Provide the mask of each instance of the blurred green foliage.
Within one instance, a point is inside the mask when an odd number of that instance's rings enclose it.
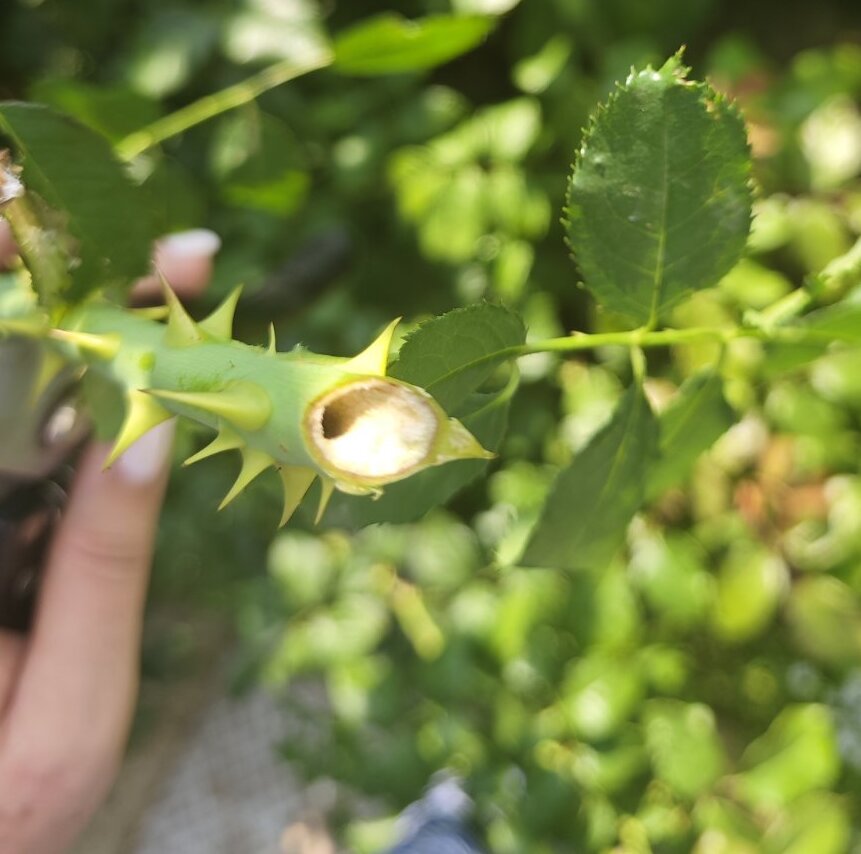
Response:
[[[309,720],[309,739],[287,733],[282,750],[309,778],[332,777],[396,810],[417,796],[433,771],[446,766],[464,774],[493,852],[843,852],[861,844],[861,388],[857,348],[801,354],[741,339],[727,348],[714,375],[719,345],[697,343],[650,355],[647,391],[672,442],[642,488],[650,501],[630,525],[626,547],[571,571],[512,567],[529,538],[554,475],[597,434],[613,439],[612,413],[631,374],[624,352],[612,346],[573,360],[542,353],[521,360],[522,385],[492,473],[419,521],[353,529],[359,519],[333,514],[343,527],[315,532],[308,517],[271,541],[279,505],[268,482],[216,518],[209,497],[229,484],[231,463],[217,462],[174,479],[164,521],[155,581],[156,596],[229,610],[236,617],[246,651],[244,677],[282,688],[300,679],[323,679],[325,706],[286,690],[294,713]],[[619,318],[597,309],[580,289],[557,223],[569,168],[591,109],[633,65],[662,59],[687,41],[696,74],[738,99],[747,121],[758,190],[748,256],[720,282],[674,309],[675,327],[730,324],[769,305],[849,251],[861,232],[861,21],[854,1],[817,4],[608,0],[413,0],[398,7],[405,14],[500,15],[499,21],[467,18],[456,38],[467,44],[491,32],[479,48],[436,70],[364,78],[377,49],[343,35],[339,53],[353,79],[322,73],[268,92],[260,100],[191,130],[134,162],[162,232],[207,224],[225,237],[211,300],[242,279],[260,304],[242,319],[246,338],[263,340],[265,320],[275,318],[282,346],[299,340],[322,352],[353,353],[395,313],[416,318],[484,298],[504,301],[524,314],[531,337],[619,329]],[[385,9],[366,1],[316,4],[307,0],[205,0],[201,2],[9,0],[0,32],[0,95],[47,101],[116,140],[190,100],[242,79],[268,62],[318,51],[323,27],[336,34]],[[570,482],[557,512],[570,512],[574,543],[595,500],[593,483]],[[351,252],[334,277],[296,274],[296,253],[324,268],[347,242]],[[343,814],[345,840],[358,851],[380,842],[371,827]],[[838,324],[858,344],[858,316],[824,309],[807,323]],[[404,24],[390,16],[378,23],[381,38]],[[858,285],[857,268],[849,264],[842,290]]]

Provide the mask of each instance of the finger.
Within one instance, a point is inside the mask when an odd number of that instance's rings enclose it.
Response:
[[[24,637],[17,633],[0,629],[0,719],[2,717],[12,693],[18,674],[24,650]]]
[[[48,768],[64,773],[110,777],[110,773],[90,767],[115,763],[121,755],[136,693],[140,631],[153,541],[167,474],[167,462],[172,435],[172,421],[153,429],[133,446],[107,471],[101,470],[107,448],[95,445],[86,453],[74,485],[69,506],[53,544],[41,590],[34,627],[0,743],[0,790],[4,774],[32,780],[36,786]],[[68,771],[77,756],[84,764]],[[28,796],[26,784],[21,786],[23,798]]]
[[[156,242],[153,255],[153,266],[165,278],[178,294],[189,299],[199,296],[205,289],[212,275],[213,258],[220,248],[222,242],[216,233],[206,229],[194,229],[167,235]],[[161,298],[161,279],[157,273],[137,280],[131,292],[132,302],[158,302]],[[13,263],[18,254],[18,249],[7,222],[0,217],[0,269],[6,269]]]
[[[155,268],[178,294],[185,298],[193,298],[200,295],[206,287],[212,275],[213,259],[221,244],[220,238],[212,231],[205,229],[195,229],[169,235],[162,238],[156,243],[153,262]],[[131,298],[133,302],[160,302],[162,295],[161,279],[157,273],[139,280],[132,289]]]

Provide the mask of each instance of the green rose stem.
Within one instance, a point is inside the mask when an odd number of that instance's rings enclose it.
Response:
[[[429,467],[459,459],[492,457],[460,422],[448,416],[427,391],[386,375],[389,347],[397,319],[365,350],[351,359],[323,356],[301,349],[279,354],[272,329],[268,347],[254,347],[232,339],[233,316],[240,292],[238,288],[206,319],[195,323],[167,286],[166,323],[155,320],[150,309],[141,313],[95,299],[69,312],[55,328],[33,318],[0,320],[0,332],[46,337],[67,361],[85,364],[84,393],[98,430],[115,438],[108,465],[153,426],[178,415],[216,431],[211,444],[185,461],[187,465],[224,451],[239,450],[242,465],[237,479],[220,506],[227,506],[257,475],[274,466],[285,489],[282,524],[287,521],[315,479],[321,480],[320,517],[334,489],[357,495],[379,494],[384,486]]]
[[[492,361],[504,358],[516,358],[537,353],[586,351],[608,346],[619,346],[637,348],[651,348],[673,346],[709,341],[725,343],[744,338],[750,338],[764,341],[799,344],[828,343],[838,340],[833,332],[793,326],[769,328],[739,326],[735,327],[708,327],[670,328],[659,330],[651,330],[644,328],[626,331],[603,333],[575,333],[571,335],[529,342],[495,352],[469,363],[468,367],[486,361]]]
[[[284,493],[282,524],[288,520],[316,478],[321,480],[318,519],[335,489],[354,495],[379,494],[386,485],[448,460],[492,457],[456,419],[449,418],[427,391],[386,376],[389,347],[396,320],[364,351],[351,359],[323,356],[300,349],[278,354],[273,333],[268,347],[253,347],[232,339],[233,316],[240,293],[237,288],[210,316],[199,322],[193,321],[167,286],[166,323],[155,319],[153,310],[129,310],[95,299],[72,310],[55,326],[44,312],[0,319],[0,334],[47,338],[64,363],[83,363],[85,392],[99,430],[115,438],[109,464],[144,433],[171,416],[183,417],[216,431],[211,443],[186,461],[188,465],[224,451],[237,450],[242,458],[239,475],[220,506],[226,506],[255,478],[273,466],[281,477]],[[726,343],[739,338],[798,343],[829,343],[835,336],[811,328],[767,325],[630,331],[574,335],[531,342],[497,351],[460,367],[464,370],[482,362],[505,360],[541,352],[574,352],[612,345],[630,347],[636,365],[642,349],[707,341]]]
[[[524,355],[540,352],[567,352],[593,349],[606,346],[619,346],[649,348],[670,346],[707,341],[726,343],[739,338],[754,338],[762,340],[801,342],[832,340],[832,335],[816,334],[815,330],[799,329],[786,327],[768,330],[756,327],[688,327],[690,328],[653,330],[641,329],[619,332],[587,334],[578,333],[568,336],[537,341],[518,346],[512,355]]]

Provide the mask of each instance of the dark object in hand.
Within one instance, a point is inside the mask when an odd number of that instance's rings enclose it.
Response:
[[[70,467],[64,465],[53,477],[18,487],[0,503],[0,627],[21,632],[28,631],[32,619],[41,571],[52,534],[66,500],[66,485],[71,477]]]
[[[39,576],[52,530],[65,502],[66,490],[71,478],[70,464],[90,429],[78,405],[75,369],[48,362],[48,351],[35,340],[10,338],[0,341],[0,627],[26,632],[32,615]]]

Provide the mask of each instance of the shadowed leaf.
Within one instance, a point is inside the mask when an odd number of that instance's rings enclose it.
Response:
[[[537,524],[518,563],[524,566],[582,569],[601,568],[610,560],[622,541],[627,525],[642,503],[645,491],[645,477],[657,444],[657,423],[640,387],[634,385],[623,397],[608,425],[602,429],[559,475],[551,490]]]
[[[436,15],[410,21],[396,14],[387,13],[364,21],[337,36],[334,42],[335,59],[333,68],[346,74],[364,76],[419,71],[432,68],[471,50],[481,42],[493,26],[492,18],[477,15],[465,16]]]
[[[734,412],[724,398],[722,379],[718,373],[708,370],[692,377],[683,384],[675,398],[659,418],[660,432],[659,458],[652,467],[648,478],[647,497],[653,498],[684,479],[700,454],[711,446],[736,420]]]
[[[38,225],[51,232],[61,221],[72,237],[73,249],[67,261],[72,281],[66,298],[76,300],[95,288],[128,286],[133,279],[148,272],[151,244],[154,236],[145,200],[137,187],[129,180],[105,139],[96,132],[61,114],[41,105],[6,102],[0,104],[0,132],[11,142],[17,160],[23,167],[22,179],[28,191],[36,194],[44,204],[36,207],[45,220]]]
[[[392,376],[419,386],[428,390],[449,413],[453,414],[465,397],[489,377],[498,364],[509,355],[508,350],[525,342],[525,327],[519,316],[505,307],[489,304],[478,304],[444,314],[423,324],[406,338],[389,372]]]

